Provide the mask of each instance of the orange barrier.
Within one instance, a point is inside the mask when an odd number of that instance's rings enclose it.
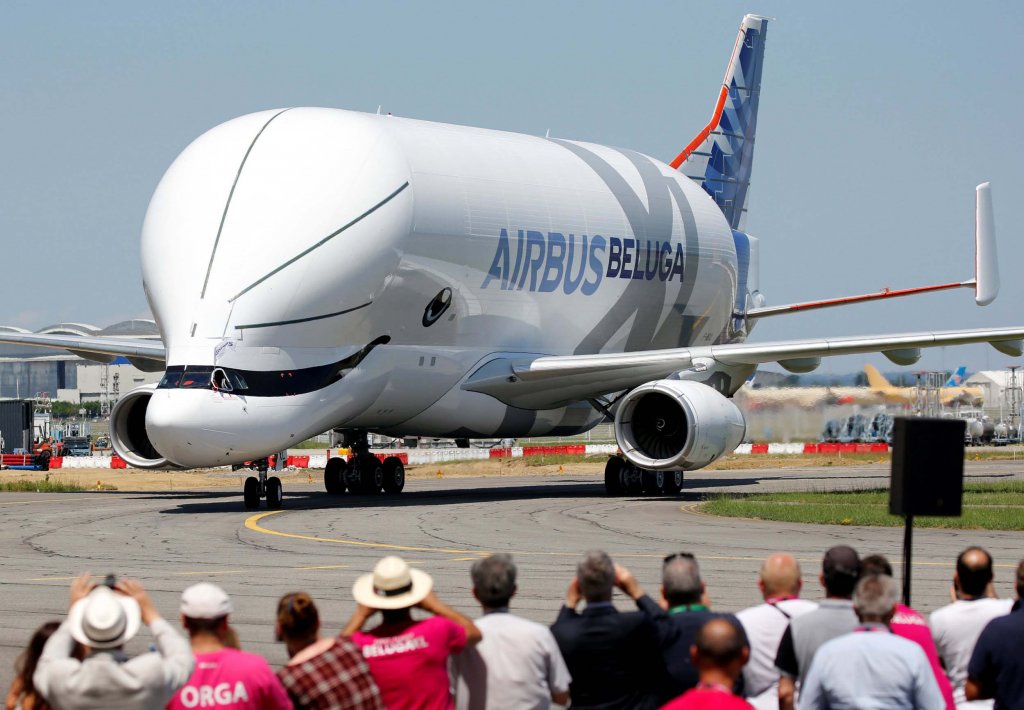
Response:
[[[757,443],[751,445],[751,454],[767,454],[769,446],[768,444],[755,444]]]
[[[115,454],[111,459],[111,469],[126,469],[127,465],[125,461]]]

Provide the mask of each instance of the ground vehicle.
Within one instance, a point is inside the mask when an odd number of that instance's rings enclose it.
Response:
[[[88,437],[66,437],[62,443],[62,455],[66,457],[69,456],[90,456],[92,453],[92,448]]]

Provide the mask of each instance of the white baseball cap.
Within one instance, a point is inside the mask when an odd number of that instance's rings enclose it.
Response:
[[[121,646],[138,632],[141,622],[141,611],[135,599],[116,592],[103,585],[96,587],[84,598],[76,602],[69,611],[68,618],[69,629],[73,638],[80,643],[95,649],[109,649]]]
[[[210,583],[203,582],[189,587],[184,590],[181,598],[180,613],[188,618],[197,619],[217,619],[228,615],[233,612],[233,607],[229,596],[219,587]]]

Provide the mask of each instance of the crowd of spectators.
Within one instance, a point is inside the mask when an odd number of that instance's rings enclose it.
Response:
[[[880,555],[861,556],[844,544],[825,551],[819,578],[824,597],[817,602],[804,599],[799,561],[784,552],[767,557],[757,583],[764,602],[734,614],[713,610],[697,559],[687,552],[665,556],[657,600],[646,593],[634,575],[601,550],[587,552],[568,586],[564,604],[550,628],[512,613],[518,573],[511,555],[497,554],[473,562],[469,577],[482,614],[474,621],[438,599],[430,575],[391,555],[352,586],[356,609],[338,636],[323,635],[317,603],[305,592],[286,593],[278,603],[274,631],[290,658],[276,673],[262,656],[242,650],[231,624],[232,600],[221,588],[205,582],[185,588],[178,608],[183,634],[162,617],[139,581],[108,579],[97,585],[87,573],[73,580],[67,618],[41,626],[33,635],[16,665],[17,675],[6,699],[6,710],[101,708],[252,708],[355,708],[493,710],[501,708],[545,709],[555,705],[606,710],[634,708],[705,709],[950,708],[1024,709],[1024,560],[1016,571],[1017,602],[994,597],[992,556],[979,547],[968,548],[957,558],[950,603],[926,617],[899,602],[900,591],[889,562]],[[123,648],[145,625],[154,639],[150,651],[129,658]],[[637,609],[624,612],[612,601],[617,588]]]

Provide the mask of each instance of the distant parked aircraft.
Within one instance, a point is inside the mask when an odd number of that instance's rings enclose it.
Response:
[[[908,404],[914,402],[917,395],[917,387],[898,387],[893,385],[874,367],[870,365],[865,365],[864,369],[868,379],[869,388],[875,393],[882,397],[887,404]],[[981,388],[960,386],[967,368],[961,366],[940,390],[940,398],[943,405],[951,405],[955,403],[979,405],[983,402],[984,394]]]

